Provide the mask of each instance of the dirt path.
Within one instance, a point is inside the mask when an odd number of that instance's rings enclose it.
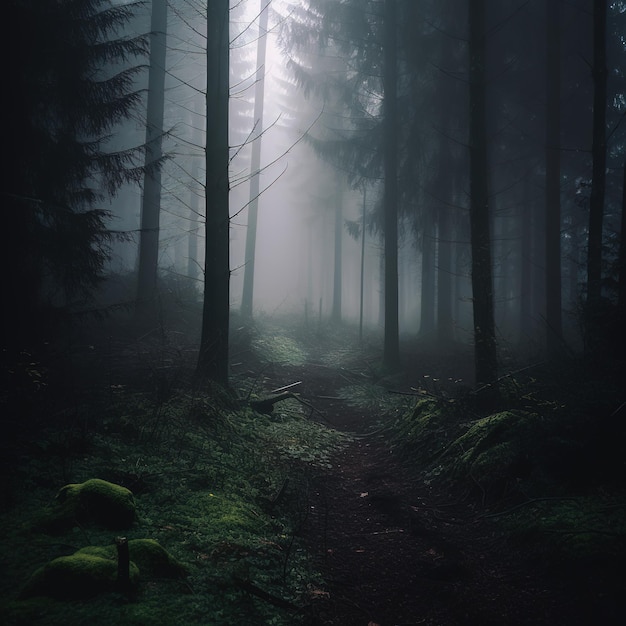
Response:
[[[334,459],[333,469],[315,478],[310,494],[310,511],[304,531],[305,539],[328,585],[313,601],[307,623],[312,625],[369,626],[450,625],[469,626],[574,625],[613,624],[617,608],[606,604],[600,584],[591,585],[585,576],[565,579],[549,572],[510,545],[494,523],[472,508],[472,504],[456,501],[449,495],[437,494],[408,471],[405,465],[392,453],[384,435],[371,432],[375,417],[350,407],[333,396],[338,377],[330,370],[317,368],[280,374],[281,381],[305,379],[300,394],[315,404],[328,426],[355,434],[354,441]]]

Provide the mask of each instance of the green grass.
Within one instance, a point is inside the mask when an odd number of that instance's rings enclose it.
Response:
[[[89,432],[82,433],[80,444],[71,449],[51,445],[62,435],[52,427],[41,433],[34,444],[26,442],[10,484],[11,505],[0,516],[2,572],[0,576],[0,621],[4,624],[91,624],[194,625],[298,624],[300,613],[278,605],[304,606],[310,591],[322,583],[296,533],[307,515],[306,486],[311,475],[329,468],[332,452],[345,445],[346,437],[306,419],[298,402],[284,402],[274,416],[259,415],[244,407],[227,407],[218,397],[176,393],[159,405],[148,395],[119,390],[107,406],[94,407]],[[40,596],[24,599],[18,596],[34,571],[53,559],[89,546],[112,546],[116,533],[94,525],[74,525],[54,535],[37,530],[36,521],[64,484],[100,478],[130,487],[136,501],[138,521],[123,533],[130,539],[152,539],[158,541],[189,572],[185,578],[167,579],[140,572],[138,591],[130,600],[111,590],[82,601],[62,601]],[[270,600],[257,597],[250,588],[266,592]]]

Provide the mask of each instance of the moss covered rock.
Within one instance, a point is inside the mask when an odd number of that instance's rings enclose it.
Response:
[[[47,596],[59,599],[82,599],[92,597],[100,593],[116,590],[117,580],[117,560],[79,551],[73,555],[56,558],[34,572],[21,594],[23,598],[35,596]],[[129,569],[130,586],[135,587],[139,579],[139,568],[131,561]]]
[[[49,514],[45,525],[53,529],[71,526],[76,522],[83,523],[93,523],[113,530],[126,529],[133,525],[136,517],[136,509],[133,495],[131,491],[124,487],[104,480],[94,478],[81,483],[64,485],[55,496],[58,504]]]
[[[176,559],[155,540],[145,538],[143,539],[133,539],[128,542],[130,560],[139,568],[142,577],[149,576],[164,578],[180,578],[187,574],[185,566]],[[100,547],[96,546],[89,546],[81,549],[75,554],[85,554],[110,559],[116,559],[116,549],[114,545]]]
[[[56,558],[34,572],[20,595],[24,598],[39,596],[47,596],[59,599],[81,599],[116,590],[118,585],[117,580],[118,571],[117,550],[116,546],[112,544],[105,546],[88,546],[76,551],[73,555]],[[131,589],[136,587],[140,577],[179,578],[186,576],[186,567],[166,551],[155,539],[135,539],[128,542],[130,560],[129,567],[129,580]]]

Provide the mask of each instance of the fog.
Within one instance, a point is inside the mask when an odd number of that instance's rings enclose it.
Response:
[[[262,140],[260,186],[254,280],[254,310],[267,315],[298,312],[314,317],[330,315],[333,296],[333,232],[337,197],[341,200],[343,221],[361,222],[363,195],[351,189],[343,176],[318,158],[304,136],[314,133],[325,124],[322,100],[307,100],[290,79],[287,68],[288,56],[279,47],[278,13],[271,12],[264,77],[265,91],[262,138],[256,137],[253,114],[259,3],[251,0],[237,5],[231,12],[231,148],[231,306],[235,311],[240,306],[245,264],[245,246],[251,172],[250,155],[252,142]],[[205,60],[202,37],[191,26],[187,15],[194,3],[181,3],[182,8],[170,9],[166,71],[164,152],[170,157],[163,169],[159,265],[165,276],[191,276],[201,293],[201,270],[203,262],[202,215],[204,209],[203,174]],[[115,216],[111,228],[132,234],[130,240],[116,243],[109,267],[114,273],[131,271],[136,267],[142,193],[139,187],[126,185],[110,203]],[[344,225],[342,236],[342,317],[359,320],[360,267],[361,239],[350,235]],[[380,237],[369,232],[365,236],[365,259],[364,322],[375,327],[379,323],[380,273]],[[141,143],[145,120],[139,119],[134,127],[127,127],[114,142],[116,147]],[[287,3],[274,2],[274,9],[284,15],[291,10]],[[149,24],[148,14],[139,14],[136,28]],[[197,234],[196,249],[190,254],[191,239]]]
[[[298,313],[308,320],[324,317],[359,322],[363,209],[365,203],[363,322],[369,328],[382,327],[382,158],[372,146],[381,140],[377,124],[383,109],[379,45],[371,48],[379,60],[363,57],[361,69],[353,67],[340,38],[315,46],[293,37],[298,28],[314,27],[302,19],[307,3],[272,0],[264,68],[263,133],[254,115],[260,2],[232,2],[230,72],[230,225],[231,309],[241,308],[251,181],[251,146],[261,141],[261,153],[253,301],[254,314]],[[399,77],[400,129],[398,303],[400,331],[471,341],[472,331],[471,261],[468,226],[469,186],[466,155],[467,111],[462,39],[451,45],[447,34],[465,29],[464,17],[449,11],[453,1],[429,8],[432,13],[421,20],[415,41],[400,38],[401,66]],[[489,104],[493,260],[496,318],[501,339],[532,340],[544,324],[543,258],[540,207],[543,201],[543,97],[536,86],[545,74],[542,46],[533,25],[541,16],[541,6],[508,4],[489,17],[490,23],[500,24],[491,37]],[[189,0],[169,7],[163,151],[168,155],[162,178],[159,266],[163,276],[181,280],[202,294],[204,190],[204,154],[206,58],[202,4]],[[576,335],[574,315],[585,275],[580,250],[584,226],[577,209],[588,195],[591,75],[577,58],[590,52],[590,32],[585,12],[573,6],[564,8],[563,97],[567,104],[562,117],[563,287],[565,324]],[[139,187],[126,186],[110,204],[115,216],[110,228],[131,234],[129,240],[115,244],[109,268],[114,272],[132,272],[136,268],[142,192]],[[352,154],[342,161],[341,150],[323,158],[319,146],[340,138],[356,138],[373,154],[359,160]],[[619,168],[614,161],[609,166],[608,232],[615,227]],[[113,141],[120,145],[141,143],[146,122],[140,116]],[[342,79],[354,93],[351,113],[340,88]],[[132,28],[148,30],[149,14],[140,14]],[[531,46],[514,32],[532,32]],[[615,94],[612,109],[617,113],[624,102]],[[335,275],[335,255],[340,254],[341,275]],[[378,16],[368,13],[372,34]],[[405,9],[410,13],[417,7],[408,2]]]

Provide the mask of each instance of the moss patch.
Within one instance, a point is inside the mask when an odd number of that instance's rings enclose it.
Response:
[[[292,338],[276,334],[278,335],[265,335],[257,338],[252,341],[252,345],[254,349],[264,361],[285,365],[287,364],[296,366],[303,365],[306,361],[307,355],[300,343]]]
[[[20,595],[25,599],[34,596],[47,596],[65,600],[90,598],[99,593],[108,592],[115,590],[117,578],[117,560],[80,551],[72,555],[56,558],[34,572]],[[139,578],[139,569],[132,561],[129,568],[130,582],[133,587],[137,586]]]
[[[66,485],[60,489],[56,496],[57,504],[44,515],[39,524],[43,529],[58,532],[77,524],[96,524],[112,530],[128,529],[136,519],[136,509],[133,494],[129,489],[107,481],[94,478],[81,483],[75,483]]]
[[[179,578],[187,575],[187,568],[174,557],[155,540],[145,538],[143,539],[133,539],[128,542],[130,560],[138,567],[142,578],[148,577],[169,578]],[[79,550],[76,555],[84,554],[112,560],[117,560],[117,553],[115,546],[88,546]]]
[[[531,460],[530,456],[533,446],[533,440],[540,435],[542,428],[542,420],[540,416],[520,411],[504,411],[478,420],[462,435],[455,440],[447,451],[455,456],[450,465],[450,471],[454,477],[462,479],[469,477],[486,491],[506,489],[508,482],[529,475]]]

